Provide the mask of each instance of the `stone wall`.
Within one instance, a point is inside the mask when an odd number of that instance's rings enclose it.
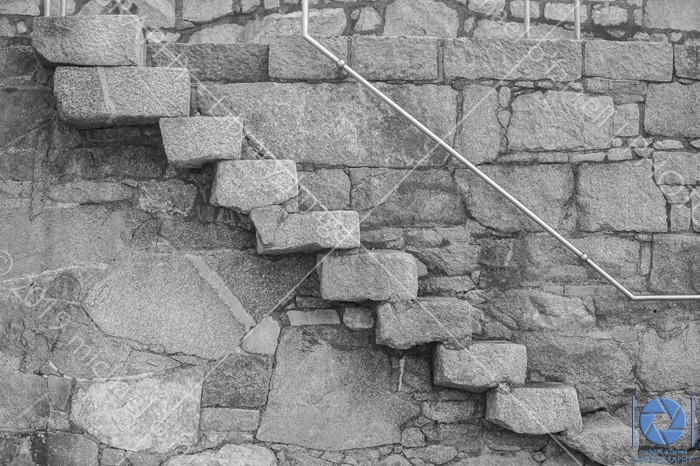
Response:
[[[158,125],[76,129],[58,120],[52,91],[53,71],[39,66],[32,50],[21,42],[2,48],[0,144],[0,374],[0,464],[185,465],[245,456],[254,464],[569,464],[559,436],[516,434],[485,420],[486,395],[433,385],[433,326],[403,309],[405,321],[383,322],[377,305],[322,300],[314,255],[300,254],[272,258],[255,254],[256,236],[249,216],[210,203],[214,165],[191,169],[168,166]],[[245,128],[241,157],[292,159],[300,172],[300,210],[347,209],[360,212],[364,248],[408,251],[418,261],[420,296],[457,299],[475,313],[463,335],[478,340],[507,340],[527,346],[527,382],[564,382],[575,386],[582,412],[588,420],[607,412],[629,426],[632,394],[640,402],[662,394],[683,401],[700,389],[700,323],[697,303],[631,303],[487,187],[359,86],[348,81],[300,40],[287,38],[266,44],[152,44],[147,51],[150,66],[188,67],[193,81],[191,115],[240,115]],[[700,76],[698,47],[646,42],[564,41],[537,43],[469,39],[342,37],[325,40],[328,45],[552,225],[635,293],[698,293],[699,230]],[[605,444],[598,451],[572,452],[579,464],[596,464],[612,446]],[[647,10],[672,3],[647,0]],[[344,6],[343,14],[371,6]],[[386,19],[392,6],[376,6]],[[184,17],[185,5],[171,16]]]

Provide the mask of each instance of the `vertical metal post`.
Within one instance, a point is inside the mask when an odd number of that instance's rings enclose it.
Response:
[[[574,4],[575,26],[575,37],[577,41],[581,41],[581,5],[580,0],[574,0]]]
[[[526,39],[530,39],[530,28],[531,30],[530,23],[530,0],[524,0],[524,27],[525,37]]]
[[[67,0],[61,0],[60,11],[60,16],[62,17],[66,16],[66,6]]]
[[[51,16],[51,0],[44,0],[44,16],[47,17]]]

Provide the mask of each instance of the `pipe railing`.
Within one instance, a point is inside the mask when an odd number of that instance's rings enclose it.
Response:
[[[51,16],[51,0],[44,0],[44,16],[48,17]],[[60,0],[60,9],[59,14],[61,17],[66,16],[66,6],[67,0]]]
[[[355,79],[373,94],[392,108],[436,143],[490,186],[533,221],[579,258],[584,263],[588,265],[614,287],[632,301],[695,301],[700,300],[700,295],[636,295],[632,293],[575,246],[484,173],[424,125],[359,74],[315,39],[309,33],[309,0],[302,0],[302,37],[324,55],[335,63],[336,67]],[[575,3],[580,7],[579,0]]]
[[[574,0],[574,19],[575,39],[580,42],[581,39],[581,5],[580,0]],[[530,39],[531,37],[530,33],[531,29],[530,10],[531,12],[531,0],[524,0],[524,10],[523,14],[524,22],[524,34],[526,39]]]

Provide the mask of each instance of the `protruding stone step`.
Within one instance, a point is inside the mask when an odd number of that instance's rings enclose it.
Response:
[[[212,190],[211,203],[218,206],[230,208],[243,213],[250,213],[253,209],[283,204],[297,197],[299,193],[296,163],[290,160],[282,160],[269,159],[265,160],[239,160],[220,162],[217,166],[217,171]]]
[[[471,339],[473,319],[478,311],[466,301],[453,298],[431,297],[421,298],[411,301],[388,302],[377,305],[376,343],[398,349],[407,349],[414,346],[436,341],[450,341],[456,344],[462,344]]]
[[[405,252],[388,250],[377,250],[351,254],[343,253],[329,255],[320,264],[318,270],[321,294],[324,299],[336,301],[349,301],[358,302],[367,300],[378,301],[393,301],[412,300],[417,298],[418,282],[416,261],[413,256]]]
[[[316,252],[329,249],[352,249],[360,247],[360,231],[359,214],[354,211],[326,211],[289,214],[281,205],[252,210],[251,218],[255,225],[257,233],[257,253],[262,254],[283,254],[297,252]]]
[[[529,434],[542,434],[563,432],[580,433],[582,429],[582,422],[576,390],[573,386],[556,383],[540,383],[521,386],[512,386],[509,393],[494,388],[487,394],[487,402],[486,419],[489,421],[518,433]]]
[[[160,119],[160,127],[165,150],[169,163],[176,167],[198,167],[209,162],[221,160],[234,160],[240,158],[243,135],[243,127],[239,118],[231,116],[231,117],[164,118]]]
[[[86,66],[144,66],[146,54],[145,42],[139,17],[134,15],[95,15],[93,16],[38,17],[33,20],[32,44],[43,63],[53,67],[63,65]]]
[[[165,117],[183,117],[189,115],[190,92],[190,81],[188,71],[180,68],[106,67],[83,68],[77,67],[58,67],[54,77],[54,90],[60,117],[67,123],[79,128],[92,128],[125,125],[152,124]]]
[[[598,412],[583,418],[583,431],[579,433],[567,433],[560,438],[564,443],[581,452],[591,459],[603,465],[610,466],[633,464],[637,453],[637,448],[633,446],[630,437],[630,427],[607,412]]]
[[[451,349],[444,345],[439,345],[436,350],[434,360],[434,376],[433,380],[436,385],[476,392],[482,392],[497,386],[501,383],[516,384],[524,384],[527,370],[527,351],[524,345],[511,343],[506,341],[481,341],[472,343],[462,349]]]

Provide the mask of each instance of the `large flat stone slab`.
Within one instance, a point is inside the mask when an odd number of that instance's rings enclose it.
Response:
[[[692,138],[700,137],[700,83],[686,85],[677,83],[669,84],[655,84],[649,85],[646,104],[644,127],[651,134],[671,137]]]
[[[502,383],[513,384],[524,384],[527,370],[527,350],[525,346],[504,341],[482,341],[472,343],[463,348],[450,348],[444,345],[438,345],[434,357],[434,370],[433,381],[436,385],[476,392],[482,392],[495,387]]]
[[[244,84],[213,85],[198,88],[196,106],[203,115],[223,116],[232,113],[240,116],[245,126],[277,157],[327,166],[362,167],[410,167],[416,165],[435,146],[430,140],[378,99],[355,84],[248,83]],[[403,85],[399,86],[382,84],[379,88],[439,135],[447,135],[456,122],[457,92],[446,86],[428,85]],[[422,166],[440,165],[448,155],[438,149],[423,161]]]
[[[537,151],[550,150],[583,150],[602,149],[611,147],[612,129],[613,101],[611,97],[591,97],[577,92],[561,91],[548,91],[525,94],[515,98],[512,104],[513,113],[508,130],[509,149]]]
[[[414,81],[428,81],[438,79],[439,74],[438,65],[438,39],[433,37],[391,37],[355,36],[352,40],[352,68],[368,80],[386,81],[392,79]]]
[[[54,77],[54,92],[60,117],[67,123],[76,127],[85,128],[156,123],[160,118],[189,116],[190,90],[189,72],[185,69],[175,68],[118,67],[110,68],[98,67],[92,68],[58,67]]]
[[[322,450],[343,450],[401,443],[400,425],[419,413],[417,405],[396,391],[396,385],[392,378],[390,362],[386,354],[369,343],[369,332],[354,332],[338,326],[314,326],[310,327],[287,327],[282,333],[270,395],[256,438],[261,441],[294,444]]]
[[[272,375],[273,359],[265,356],[241,353],[229,355],[214,367],[204,382],[202,393],[202,406],[207,407],[247,408],[259,408],[265,405]]]
[[[582,422],[576,390],[573,386],[555,383],[541,383],[528,385],[511,387],[509,394],[493,388],[488,394],[486,416],[487,420],[518,433],[527,434],[544,434],[562,432],[580,433],[582,429]]]
[[[103,443],[112,447],[132,451],[150,451],[165,453],[177,448],[193,446],[198,440],[201,394],[205,371],[204,366],[186,370],[182,370],[163,376],[123,381],[109,381],[81,384],[72,401],[71,421]]]
[[[316,252],[329,249],[352,249],[360,247],[360,226],[358,213],[354,211],[324,211],[288,214],[282,207],[272,207],[261,209],[256,209],[250,214],[257,231],[257,253],[262,254],[286,254],[296,252]]]
[[[325,257],[319,256],[320,263],[317,271],[319,275],[321,295],[325,299],[335,301],[390,301],[411,300],[417,298],[418,282],[416,260],[409,254],[398,251],[389,251],[376,250],[352,254],[331,254]]]
[[[139,17],[135,15],[96,15],[92,16],[38,17],[33,20],[32,45],[42,60],[52,66],[63,65],[88,66],[145,66],[145,42]]]
[[[585,75],[620,80],[636,80],[666,82],[671,82],[673,75],[674,52],[672,45],[658,42],[636,41],[623,42],[619,41],[611,41],[593,40],[585,43]]]
[[[206,163],[221,160],[232,160],[240,158],[243,138],[243,128],[239,118],[232,117],[172,118],[160,118],[160,126],[163,143],[169,164],[178,167],[198,167]]]
[[[271,160],[239,160],[220,162],[217,166],[216,176],[212,188],[211,204],[215,205],[230,208],[243,213],[249,213],[252,209],[282,204],[298,196],[299,192],[297,171],[295,162],[288,160]]]
[[[540,41],[501,39],[460,39],[445,42],[444,68],[445,78],[528,80],[551,79],[555,81],[574,81],[582,76],[583,61],[581,43],[572,40]]]
[[[409,301],[389,302],[380,304],[376,310],[376,343],[398,349],[407,349],[411,347],[437,341],[449,341],[455,344],[460,344],[471,338],[473,322],[478,311],[467,302],[454,298],[434,298],[430,297]]]
[[[48,386],[45,379],[36,375],[3,369],[0,372],[0,431],[20,432],[46,429],[49,415],[49,401]]]
[[[244,444],[246,445],[226,445],[220,449],[215,451],[210,450],[200,453],[189,455],[178,455],[171,458],[165,462],[163,466],[275,466],[279,463],[273,451],[267,448],[261,446]]]

